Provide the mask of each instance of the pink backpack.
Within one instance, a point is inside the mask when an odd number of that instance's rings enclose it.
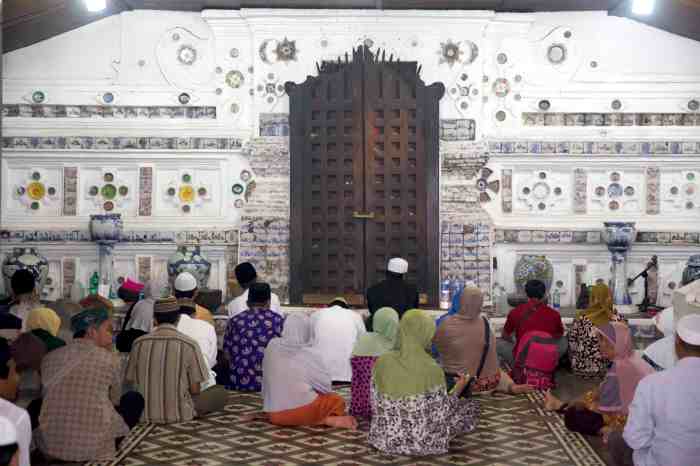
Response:
[[[550,334],[540,331],[528,331],[520,340],[516,348],[514,365],[511,372],[511,376],[516,384],[529,384],[540,390],[546,390],[554,387],[554,373],[558,365],[559,357],[557,342]]]

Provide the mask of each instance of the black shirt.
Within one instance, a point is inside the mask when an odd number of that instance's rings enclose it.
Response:
[[[372,319],[375,312],[382,307],[390,307],[396,310],[400,317],[409,309],[417,308],[419,304],[419,298],[417,289],[414,285],[404,282],[402,276],[395,276],[389,275],[385,280],[371,287],[367,291],[367,302],[370,315],[366,323],[367,330],[372,332]]]

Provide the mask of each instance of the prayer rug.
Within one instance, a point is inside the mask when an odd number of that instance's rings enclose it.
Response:
[[[264,422],[240,422],[241,415],[261,410],[261,395],[232,392],[226,410],[190,422],[168,425],[141,425],[125,441],[116,460],[110,466],[172,465],[177,466],[205,466],[228,465],[270,466],[327,465],[341,466],[394,465],[432,466],[437,465],[502,466],[606,466],[604,462],[582,435],[567,431],[561,416],[542,410],[542,394],[536,393],[525,396],[496,395],[478,398],[481,405],[481,415],[477,430],[453,440],[449,454],[424,457],[387,456],[376,451],[366,443],[366,422],[358,432],[322,427],[289,428],[274,426]],[[349,388],[343,387],[337,390],[348,399]]]

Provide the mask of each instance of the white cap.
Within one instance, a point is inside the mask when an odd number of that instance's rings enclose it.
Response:
[[[176,278],[174,283],[174,287],[176,291],[180,291],[185,292],[193,290],[198,286],[197,280],[195,278],[191,273],[187,272],[181,272]]]
[[[674,334],[674,313],[673,306],[665,309],[660,313],[657,314],[653,319],[657,329],[665,335],[663,336],[669,336]]]
[[[16,429],[14,424],[6,418],[0,416],[0,446],[4,446],[11,445],[17,443],[17,434]]]
[[[408,262],[401,258],[396,257],[389,260],[387,268],[388,271],[399,274],[405,274],[408,270]]]
[[[677,333],[681,340],[691,345],[700,346],[700,315],[696,314],[690,314],[692,315],[687,315],[680,319],[678,323]]]

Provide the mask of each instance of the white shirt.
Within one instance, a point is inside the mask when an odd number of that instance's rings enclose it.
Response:
[[[234,299],[228,304],[227,308],[229,319],[240,313],[248,309],[248,305],[247,303],[249,290],[247,288],[242,294]],[[271,293],[270,306],[270,310],[279,314],[283,315],[281,311],[280,301],[278,297],[275,293]]]
[[[315,342],[314,346],[323,357],[324,362],[330,373],[333,381],[350,381],[352,376],[350,360],[352,352],[358,337],[366,332],[364,322],[360,314],[350,309],[346,309],[340,306],[335,306],[317,311],[312,314],[312,320],[314,327]]]
[[[17,436],[19,449],[19,466],[30,466],[30,447],[32,436],[31,423],[28,413],[25,409],[21,408],[6,400],[0,398],[0,415],[6,418],[13,423],[17,432]]]
[[[212,371],[212,367],[216,364],[218,343],[216,332],[213,326],[207,322],[195,319],[183,313],[180,318],[178,323],[177,330],[196,341],[198,344],[209,369],[210,376],[209,380],[202,382],[201,389],[203,391],[216,384],[216,374]]]
[[[633,457],[635,466],[697,466],[700,456],[700,394],[698,387],[700,383],[700,357],[687,357],[678,361],[674,367],[647,376],[641,380],[636,389],[634,398],[630,406],[628,419],[623,434],[624,440],[634,451]]]

